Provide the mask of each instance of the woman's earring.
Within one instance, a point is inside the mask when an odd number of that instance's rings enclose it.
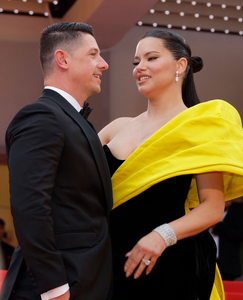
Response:
[[[177,70],[176,73],[175,81],[178,82],[179,78],[179,72]]]

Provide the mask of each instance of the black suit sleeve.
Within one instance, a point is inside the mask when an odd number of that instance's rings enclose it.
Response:
[[[233,203],[231,207],[229,209],[228,213],[223,221],[216,224],[214,229],[214,233],[218,235],[223,236],[227,239],[233,242],[241,243],[243,240],[243,205],[240,203]]]
[[[60,253],[57,249],[55,243],[51,204],[51,196],[59,161],[64,143],[64,137],[60,127],[58,117],[49,109],[41,103],[35,103],[22,109],[15,117],[7,130],[6,139],[10,180],[10,197],[11,207],[17,238],[22,250],[23,255],[27,265],[36,280],[36,293],[40,294],[54,288],[62,285],[68,282],[63,261]]]

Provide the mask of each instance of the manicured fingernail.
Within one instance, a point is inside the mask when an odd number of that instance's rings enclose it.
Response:
[[[126,277],[129,277],[130,276],[130,272],[128,270],[126,273]]]
[[[134,279],[137,279],[138,278],[138,274],[136,273],[135,272]]]

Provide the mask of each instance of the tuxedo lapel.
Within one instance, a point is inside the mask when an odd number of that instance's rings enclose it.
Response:
[[[110,176],[107,163],[105,157],[101,144],[97,135],[91,127],[81,115],[68,101],[55,91],[47,89],[44,89],[40,98],[40,99],[47,98],[53,101],[63,109],[80,127],[85,135],[89,143],[93,153],[95,160],[103,185],[106,198],[108,211],[110,211],[112,207],[111,198],[112,200],[112,191],[111,187]]]

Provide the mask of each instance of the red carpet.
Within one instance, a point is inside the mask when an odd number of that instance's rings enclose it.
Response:
[[[243,282],[239,281],[223,281],[223,283],[225,291],[225,300],[243,300]]]
[[[239,281],[223,281],[223,283],[225,291],[225,300],[243,300],[243,282]],[[8,271],[2,270],[0,270],[0,290],[4,278],[7,272]]]
[[[0,270],[0,288],[1,290],[1,286],[4,278],[7,272],[6,270]]]

